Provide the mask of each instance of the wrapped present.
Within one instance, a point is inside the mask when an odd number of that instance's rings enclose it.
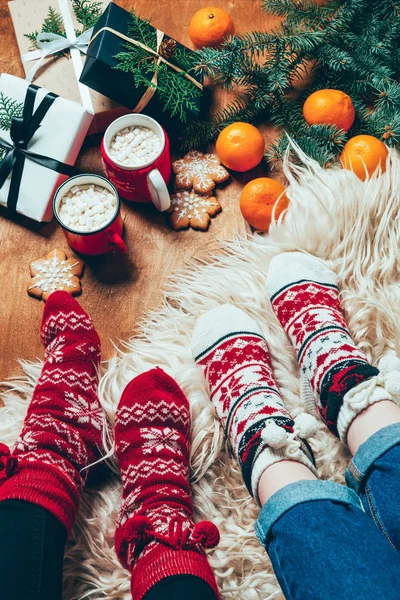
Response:
[[[169,130],[183,122],[187,122],[200,114],[203,94],[203,73],[195,68],[196,63],[194,52],[150,25],[149,21],[139,19],[133,11],[130,13],[111,2],[96,25],[88,49],[85,63],[80,80],[89,87],[120,103],[135,112],[145,112],[160,121]]]
[[[13,0],[8,3],[24,68],[28,79],[32,82],[72,101],[80,103],[95,116],[88,134],[103,132],[113,120],[129,112],[126,108],[79,82],[88,43],[93,29],[85,29],[88,17],[85,12],[83,20],[76,8],[76,4],[67,0],[37,0],[30,2],[23,0]],[[106,0],[101,2],[88,2],[92,12],[91,18],[93,23],[110,1]],[[59,30],[59,33],[43,34],[42,29]],[[40,49],[32,51],[34,45],[39,45]],[[81,23],[77,18],[76,12],[80,18]]]
[[[37,221],[50,221],[53,217],[51,203],[55,190],[67,177],[75,172],[73,166],[77,157],[93,118],[82,105],[62,98],[53,93],[14,76],[2,73],[0,77],[0,204],[8,207],[10,212],[17,212]]]

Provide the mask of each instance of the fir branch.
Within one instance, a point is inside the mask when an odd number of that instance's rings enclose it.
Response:
[[[174,54],[172,59],[175,64],[186,72],[196,69],[197,65],[197,58],[194,52],[183,47],[176,47]]]
[[[13,117],[22,117],[24,104],[25,103],[16,101],[0,92],[0,130],[8,131],[11,127]],[[6,150],[0,147],[0,163],[2,162],[6,154]]]
[[[157,46],[157,37],[156,30],[150,24],[150,19],[142,19],[138,17],[133,8],[131,11],[131,17],[128,28],[128,37],[135,39],[137,39],[147,46],[155,50]],[[131,44],[127,44],[128,49],[133,46]]]
[[[10,130],[12,122],[12,117],[22,117],[24,103],[16,101],[0,92],[0,129],[5,130]]]
[[[43,23],[41,31],[43,33],[53,33],[61,35],[65,35],[65,32],[62,18],[60,14],[53,8],[49,7],[47,15]]]
[[[42,25],[40,32],[36,31],[25,34],[23,35],[30,40],[31,44],[28,50],[33,50],[38,49],[37,40],[37,36],[41,33],[54,33],[60,35],[65,35],[65,32],[61,15],[53,8],[49,7],[46,17]],[[64,54],[60,52],[57,56],[61,56]]]
[[[245,120],[256,122],[270,115],[272,123],[285,130],[306,152],[324,165],[333,161],[349,137],[362,133],[368,133],[395,147],[400,146],[400,88],[398,83],[400,72],[400,3],[396,0],[330,0],[321,7],[311,0],[261,0],[262,5],[267,12],[280,16],[283,20],[280,26],[271,32],[252,32],[229,39],[220,48],[207,48],[198,53],[198,67],[216,83],[234,90],[244,88],[247,94],[244,106],[239,110],[233,104],[226,109],[227,114],[241,114]],[[351,131],[344,133],[331,126],[307,126],[302,113],[303,104],[308,95],[315,91],[329,88],[339,89],[351,96],[356,112],[356,118]],[[215,123],[214,117],[210,117],[186,130],[199,143],[201,137],[213,142],[223,125],[229,124],[229,118]],[[305,93],[293,89],[294,82],[310,63],[317,77]],[[270,149],[266,158],[273,164],[282,159],[287,147],[287,137],[283,134]],[[184,138],[183,143],[187,147],[190,142]]]
[[[74,30],[77,36],[81,35],[84,31],[95,25],[102,13],[102,3],[97,0],[72,0],[72,7],[78,21],[83,28]],[[32,42],[28,50],[33,50],[38,49],[37,40],[38,33],[54,33],[60,35],[65,36],[65,31],[62,16],[53,8],[49,6],[47,14],[40,31],[31,32],[23,35]],[[63,51],[52,55],[55,58],[65,55]]]
[[[83,26],[82,32],[95,26],[102,13],[102,1],[84,0],[72,0],[72,7],[78,22]]]
[[[164,111],[169,113],[170,117],[177,117],[182,123],[186,122],[188,112],[198,113],[201,94],[201,90],[186,78],[185,74],[196,66],[197,62],[194,58],[194,53],[184,48],[177,48],[170,60],[185,72],[178,72],[168,66],[163,62],[158,62],[157,58],[142,48],[131,43],[125,43],[123,52],[118,53],[115,57],[117,61],[115,68],[132,74],[136,87],[156,88],[159,99]],[[150,21],[141,19],[131,10],[131,18],[128,29],[129,37],[136,39],[153,50],[157,50],[157,37],[156,30],[150,25]],[[152,82],[155,72],[157,76],[157,83]]]
[[[244,95],[237,97],[234,101],[227,106],[222,108],[218,112],[208,119],[204,120],[196,120],[190,123],[183,131],[181,145],[183,152],[195,148],[207,150],[207,146],[216,139],[224,127],[237,121],[244,121],[252,123],[257,123],[260,119],[261,110],[253,108],[252,102],[250,102],[248,96]],[[262,115],[266,118],[268,114],[265,110],[265,104]]]
[[[178,116],[181,122],[186,123],[188,111],[195,112],[199,109],[197,102],[201,96],[201,91],[193,84],[188,87],[184,73],[180,73],[170,69],[163,63],[161,63],[158,74],[159,82],[157,86],[157,92],[163,104],[163,111],[168,112],[171,117]]]

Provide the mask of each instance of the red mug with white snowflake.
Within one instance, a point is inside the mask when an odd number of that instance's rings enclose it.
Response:
[[[120,253],[126,253],[126,246],[122,238],[124,225],[120,209],[120,200],[116,189],[113,184],[103,177],[95,174],[82,174],[69,178],[57,189],[53,201],[53,211],[56,219],[62,228],[68,243],[76,252],[88,255],[98,255],[114,250]]]
[[[104,167],[107,177],[114,185],[122,198],[136,202],[152,202],[159,211],[166,211],[170,206],[170,197],[167,186],[171,176],[171,162],[169,141],[166,133],[159,123],[147,115],[133,113],[118,118],[110,125],[106,131],[101,144],[101,153]]]

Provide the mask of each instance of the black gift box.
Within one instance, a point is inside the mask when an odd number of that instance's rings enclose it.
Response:
[[[92,36],[93,41],[89,46],[86,59],[81,76],[80,81],[89,87],[130,109],[134,108],[148,88],[142,85],[137,88],[132,73],[122,71],[115,68],[118,62],[115,56],[125,50],[126,41],[109,31],[103,31],[94,39],[98,31],[105,27],[113,29],[127,36],[131,16],[129,12],[111,2],[97,23]],[[143,113],[148,114],[167,126],[167,129],[181,125],[181,121],[177,117],[171,118],[167,112],[163,110],[163,106],[156,92],[143,110]],[[187,121],[192,120],[200,115],[202,101],[200,95],[197,112],[188,112]],[[192,71],[188,73],[201,84],[203,83],[203,74],[199,71]],[[185,48],[180,43],[176,42],[177,47]],[[165,35],[164,39],[169,40],[169,36]],[[192,52],[186,48],[186,52]]]

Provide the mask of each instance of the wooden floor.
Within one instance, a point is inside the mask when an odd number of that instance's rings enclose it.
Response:
[[[230,239],[236,232],[244,233],[246,229],[238,207],[240,190],[245,183],[264,170],[260,166],[257,170],[232,178],[231,182],[217,191],[224,210],[214,221],[207,233],[193,231],[177,232],[171,229],[165,217],[150,206],[123,205],[128,254],[122,258],[111,255],[86,260],[86,270],[83,279],[83,293],[79,300],[94,320],[103,343],[103,358],[108,358],[114,351],[112,343],[132,336],[136,324],[147,310],[155,308],[160,301],[163,286],[167,277],[189,262],[193,256],[201,257],[220,240]],[[43,355],[38,333],[44,304],[28,296],[26,290],[29,279],[29,264],[56,247],[62,248],[71,255],[62,232],[55,223],[43,225],[26,223],[24,219],[10,220],[4,210],[0,208],[0,267],[1,289],[0,332],[0,381],[19,372],[17,358],[34,359]],[[190,45],[187,33],[191,15],[205,4],[203,0],[164,0],[156,4],[143,0],[119,0],[118,4],[126,8],[134,7],[140,16],[151,17],[154,25],[185,44]],[[230,12],[238,33],[256,29],[269,29],[277,21],[263,12],[258,1],[243,0],[219,0],[218,5]],[[23,77],[23,73],[6,0],[0,0],[0,71]],[[78,166],[84,171],[103,173],[97,146],[89,147],[81,153]],[[226,99],[225,93],[218,91],[215,98],[215,105],[222,105]],[[274,136],[274,132],[266,127],[264,131],[267,144]]]

